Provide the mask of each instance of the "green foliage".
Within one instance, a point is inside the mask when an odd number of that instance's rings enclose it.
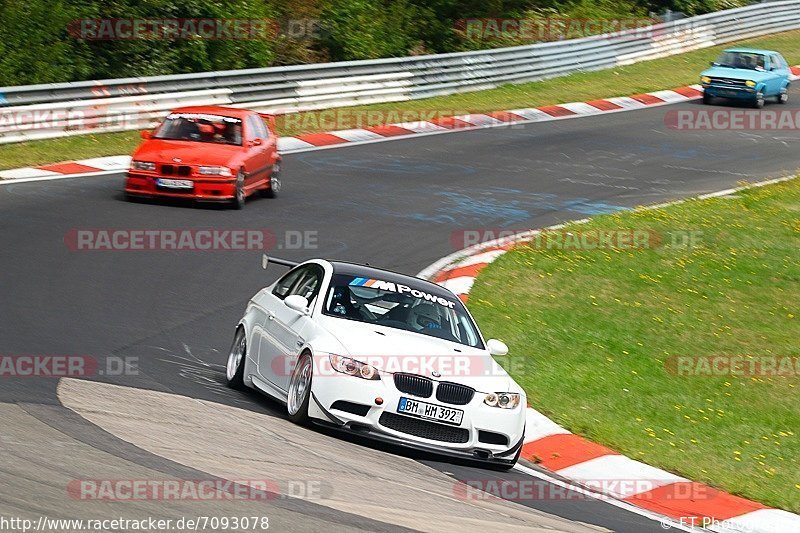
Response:
[[[17,2],[13,0],[1,0],[0,5],[0,86],[42,83],[90,78],[93,72],[91,54],[86,44],[71,40],[67,34],[67,24],[74,19],[93,14],[90,7],[76,3],[71,5],[59,0],[52,1],[32,0],[28,2]]]
[[[630,19],[669,9],[693,15],[742,5],[748,0],[225,0],[25,0],[0,0],[0,86],[247,68],[325,61],[351,60],[447,52],[528,44],[532,38],[502,32],[488,39],[466,35],[459,22],[468,19],[504,18],[509,19],[554,18],[589,19]],[[68,30],[82,19],[115,19],[199,18],[267,20],[282,28],[292,24],[318,21],[318,31],[297,34],[282,32],[259,39],[188,39],[82,40]]]
[[[274,58],[272,39],[231,40],[227,39],[208,40],[199,38],[180,39],[85,40],[77,38],[81,19],[111,19],[208,18],[273,19],[273,9],[268,3],[243,0],[216,2],[201,0],[150,0],[143,2],[132,0],[66,2],[45,0],[29,0],[25,3],[12,0],[4,0],[0,8],[0,86],[51,82],[152,75],[269,66]]]
[[[329,50],[331,57],[337,60],[353,60],[406,55],[417,41],[416,26],[420,11],[408,0],[332,0],[322,13],[326,34],[323,38],[323,42]]]

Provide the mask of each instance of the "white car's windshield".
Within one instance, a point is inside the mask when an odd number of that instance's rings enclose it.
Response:
[[[733,68],[756,70],[764,70],[765,66],[764,56],[762,54],[743,52],[723,52],[718,58],[715,63],[719,66]]]
[[[356,277],[337,273],[332,279],[326,298],[323,313],[327,315],[414,332],[482,349],[483,344],[475,326],[462,304],[458,299],[430,292],[421,287],[410,286],[388,281]]]
[[[189,113],[174,113],[167,116],[164,122],[158,129],[154,137],[158,139],[169,140],[181,140],[221,144],[242,145],[242,121],[236,118],[205,114]]]

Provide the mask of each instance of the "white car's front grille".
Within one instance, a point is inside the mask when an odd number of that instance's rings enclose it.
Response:
[[[394,376],[394,382],[397,389],[401,392],[423,398],[429,398],[433,392],[433,381],[425,377],[412,374],[396,373]]]
[[[436,399],[444,403],[459,405],[466,405],[474,398],[475,390],[468,386],[447,382],[440,382],[437,387],[436,392]]]

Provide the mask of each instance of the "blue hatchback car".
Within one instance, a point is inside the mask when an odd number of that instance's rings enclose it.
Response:
[[[774,97],[779,103],[787,103],[791,72],[787,63],[780,53],[774,51],[744,48],[731,48],[722,52],[718,59],[711,64],[711,68],[701,72],[701,80],[704,91],[703,102],[708,105],[715,98],[734,99],[748,101],[756,108],[763,108],[766,98]]]

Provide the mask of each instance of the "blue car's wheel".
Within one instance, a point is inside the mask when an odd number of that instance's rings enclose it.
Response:
[[[788,101],[788,90],[787,88],[783,88],[777,98],[777,102],[781,104],[786,104]]]
[[[759,109],[763,108],[765,104],[765,100],[764,95],[762,92],[756,93],[756,97],[753,104],[755,108]]]

